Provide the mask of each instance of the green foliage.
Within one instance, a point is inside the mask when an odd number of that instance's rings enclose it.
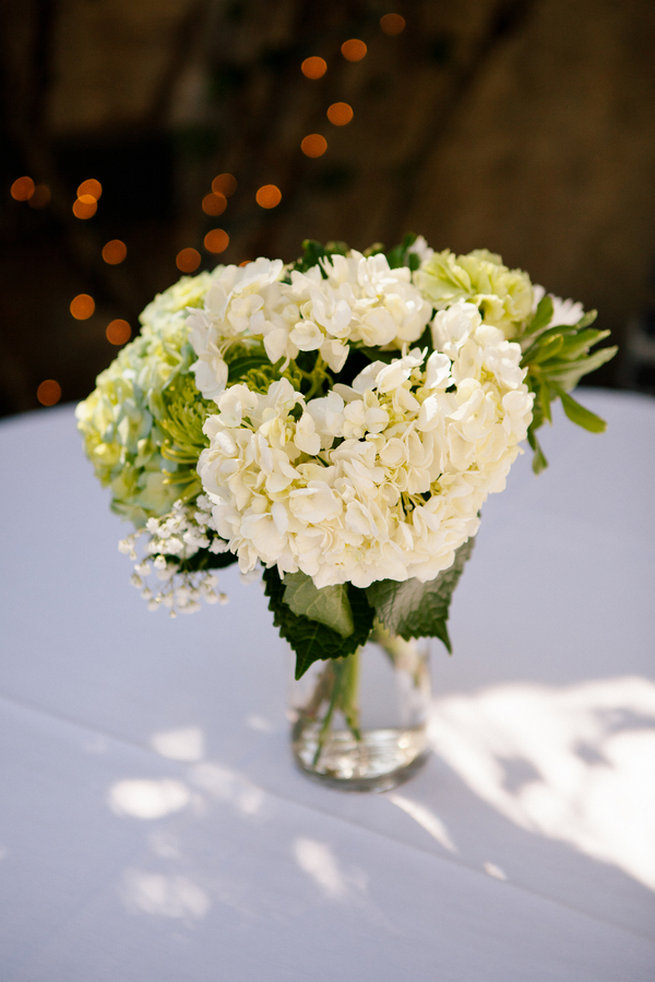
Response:
[[[274,624],[296,654],[296,679],[300,678],[315,661],[334,658],[342,658],[354,653],[367,639],[372,629],[374,613],[367,600],[365,591],[347,584],[347,596],[353,619],[353,632],[345,638],[339,632],[304,615],[294,613],[284,600],[285,586],[274,566],[263,571],[264,590],[269,600],[269,609],[273,612]]]
[[[415,270],[420,263],[419,257],[415,254],[409,252],[410,248],[415,242],[417,238],[416,234],[410,233],[403,238],[402,243],[392,248],[386,252],[387,259],[391,268],[397,268],[403,266],[409,266],[410,269]]]
[[[344,242],[329,242],[324,245],[315,240],[307,239],[302,242],[302,254],[293,265],[293,269],[301,272],[305,272],[312,267],[320,264],[320,260],[333,255],[345,255],[348,251],[349,247]]]
[[[569,394],[583,377],[609,361],[617,353],[616,345],[591,352],[591,348],[607,337],[610,332],[589,327],[596,318],[596,311],[588,312],[574,325],[560,325],[548,326],[553,316],[553,302],[547,294],[540,302],[521,339],[523,350],[522,365],[527,368],[526,382],[535,396],[533,418],[528,431],[528,441],[534,453],[533,470],[537,474],[548,465],[535,434],[544,422],[552,422],[551,404],[559,398],[565,413],[571,421],[591,432],[598,433],[605,431],[606,425],[601,418],[582,406]]]
[[[447,627],[447,622],[452,595],[462,573],[465,564],[472,552],[474,539],[470,538],[457,550],[453,564],[430,582],[423,583],[414,578],[401,582],[385,580],[374,583],[366,589],[367,598],[375,609],[377,618],[391,634],[397,634],[406,640],[422,637],[438,637],[450,653],[452,649]]]
[[[317,589],[310,577],[299,572],[285,575],[283,582],[284,586],[284,601],[296,615],[303,616],[332,628],[345,639],[354,632],[354,625],[351,606],[348,597],[348,588],[344,583]]]

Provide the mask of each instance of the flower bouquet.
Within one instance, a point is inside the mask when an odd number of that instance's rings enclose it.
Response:
[[[369,641],[381,642],[388,664],[408,670],[412,691],[425,693],[425,672],[412,647],[413,639],[438,637],[450,651],[447,622],[450,599],[473,544],[486,496],[503,490],[510,467],[527,440],[537,472],[547,465],[536,435],[558,398],[570,420],[598,433],[606,425],[570,395],[580,378],[611,358],[616,348],[594,348],[609,332],[590,327],[596,315],[552,296],[486,250],[457,256],[449,251],[434,252],[421,237],[410,236],[389,252],[376,245],[362,254],[341,244],[304,243],[302,256],[292,264],[264,258],[183,278],[148,304],[141,317],[141,332],[97,379],[97,388],[77,409],[78,424],[97,477],[111,489],[111,507],[136,527],[120,546],[136,562],[133,580],[152,609],[165,608],[173,615],[222,599],[217,571],[234,562],[245,576],[261,576],[275,624],[296,655],[296,679],[319,672],[295,717],[301,766],[329,774],[368,776],[367,764],[351,762],[366,742],[359,711],[359,653]],[[404,735],[424,732],[424,719],[397,727]],[[339,764],[330,758],[328,742],[339,731]],[[422,757],[425,748],[420,739],[401,768]]]

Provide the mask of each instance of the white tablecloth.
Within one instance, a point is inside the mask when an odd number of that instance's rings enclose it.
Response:
[[[284,711],[290,666],[258,585],[243,585],[232,568],[221,577],[231,602],[176,621],[150,612],[129,582],[131,564],[115,545],[128,528],[113,516],[82,452],[70,406],[7,420],[0,425],[3,518],[1,627],[0,976],[6,982],[218,982],[450,980],[648,982],[655,978],[655,679],[653,674],[655,402],[636,395],[584,390],[583,401],[610,421],[607,435],[588,435],[561,418],[542,438],[551,468],[535,479],[527,453],[514,467],[506,493],[488,499],[475,552],[454,597],[451,621],[454,656],[435,646],[431,760],[412,781],[385,795],[349,794],[314,786],[291,765]]]

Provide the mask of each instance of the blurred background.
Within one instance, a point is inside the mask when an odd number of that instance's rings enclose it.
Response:
[[[0,414],[6,415],[83,398],[118,350],[138,330],[138,314],[149,300],[183,274],[265,255],[293,260],[305,238],[340,240],[362,249],[377,241],[392,246],[408,231],[421,232],[435,249],[489,248],[556,294],[599,310],[598,326],[612,330],[621,355],[591,378],[591,383],[655,393],[655,57],[655,4],[650,0],[335,0],[25,0],[4,0],[0,12],[3,140],[1,214],[3,356],[0,360]]]

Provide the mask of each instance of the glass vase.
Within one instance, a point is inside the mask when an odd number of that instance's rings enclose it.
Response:
[[[368,642],[347,658],[315,662],[301,679],[292,683],[290,703],[292,750],[296,764],[310,777],[326,784],[348,790],[385,791],[406,780],[424,763],[427,755],[427,724],[431,692],[429,668],[429,639],[407,641],[378,629]]]

